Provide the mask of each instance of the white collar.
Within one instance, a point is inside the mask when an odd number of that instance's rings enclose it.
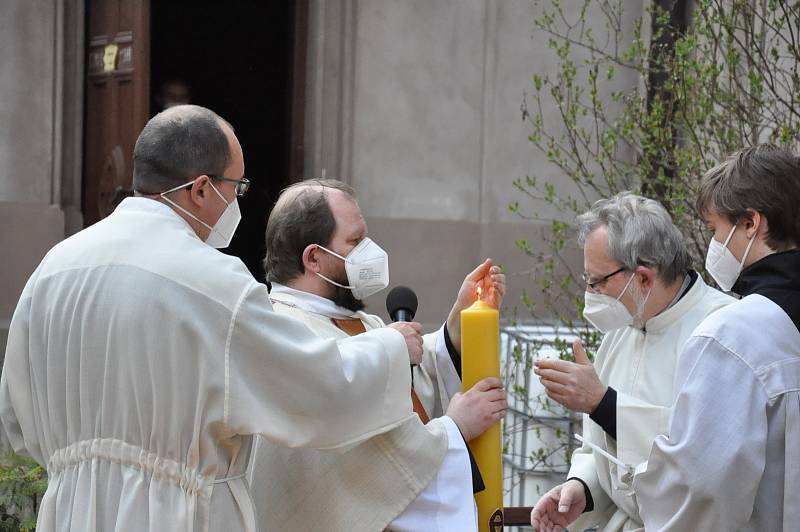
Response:
[[[697,279],[685,295],[663,311],[646,322],[645,327],[646,332],[658,332],[663,331],[679,320],[696,304],[703,298],[708,287],[704,282],[702,278],[698,275]]]
[[[307,292],[295,289],[275,282],[271,282],[270,299],[306,311],[337,319],[346,319],[361,318],[360,314],[358,313],[337,305],[329,299]]]
[[[116,208],[114,212],[141,212],[157,214],[171,218],[174,221],[180,221],[182,227],[188,231],[191,235],[200,240],[200,238],[188,222],[170,206],[160,201],[154,199],[138,196],[124,198]]]
[[[172,208],[160,201],[154,199],[137,196],[135,197],[127,197],[117,206],[116,210],[127,211],[137,211],[152,212],[166,215],[170,214],[182,219]]]

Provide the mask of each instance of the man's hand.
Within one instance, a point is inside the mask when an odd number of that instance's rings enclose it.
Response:
[[[456,393],[451,400],[446,413],[457,425],[466,441],[470,441],[484,432],[492,425],[504,416],[507,408],[506,393],[499,378],[493,377],[488,377],[475,384],[471,389],[464,393]]]
[[[486,259],[482,264],[466,276],[459,291],[455,302],[447,319],[447,327],[451,341],[456,349],[460,352],[460,312],[474,303],[478,298],[477,291],[481,288],[481,299],[495,308],[500,308],[506,289],[506,276],[501,271],[499,266],[493,265],[492,259]]]
[[[418,365],[422,362],[423,348],[423,340],[421,335],[422,329],[421,324],[414,322],[394,322],[387,326],[400,332],[404,337],[408,351],[411,365]]]
[[[538,376],[549,397],[569,409],[575,411],[590,414],[596,409],[608,389],[600,380],[593,366],[589,360],[583,348],[580,340],[576,339],[573,344],[573,351],[576,361],[575,363],[554,359],[536,360],[534,371]]]
[[[586,507],[586,499],[583,485],[578,480],[569,480],[565,483],[557,486],[546,493],[538,502],[533,509],[531,515],[531,526],[538,532],[555,532],[565,530],[567,526],[576,520]]]

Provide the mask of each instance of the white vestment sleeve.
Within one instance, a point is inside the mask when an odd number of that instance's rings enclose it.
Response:
[[[687,343],[680,361],[678,383],[684,382],[675,402],[669,437],[659,436],[653,443],[648,462],[639,466],[633,482],[643,521],[647,530],[704,531],[738,530],[746,524],[751,515],[757,490],[764,470],[767,427],[767,396],[752,370],[744,361],[710,337],[693,337]]]
[[[603,510],[612,502],[610,498],[602,488],[599,481],[596,462],[596,457],[593,449],[589,446],[584,444],[573,453],[571,459],[571,466],[567,478],[577,477],[585,483],[589,490],[594,503],[594,511]],[[586,430],[587,423],[593,423],[585,413],[583,416],[583,434],[586,436],[590,432]],[[602,446],[602,442],[591,442],[594,443]]]
[[[451,418],[444,416],[430,422],[443,422],[447,430],[448,448],[441,466],[436,475],[417,497],[390,525],[387,529],[393,532],[417,532],[423,530],[433,532],[468,532],[477,530],[477,519],[472,490],[471,468],[466,445],[455,423]]]
[[[240,300],[230,326],[225,368],[225,417],[227,428],[234,434],[262,434],[275,445],[293,447],[335,448],[350,445],[391,429],[412,415],[408,352],[402,335],[394,329],[382,328],[338,341],[318,337],[300,321],[273,311],[265,286],[255,283]]]
[[[47,464],[39,443],[39,432],[33,422],[37,419],[36,408],[30,389],[27,384],[32,382],[29,363],[29,333],[31,300],[27,286],[16,308],[10,325],[2,374],[0,378],[0,419],[4,436],[9,442],[13,450],[19,454],[29,456],[41,464]],[[8,379],[17,379],[14,388],[17,394],[12,394]]]
[[[443,324],[434,334],[435,340],[435,352],[439,374],[439,377],[443,384],[446,392],[448,402],[456,393],[461,392],[462,382],[454,365],[451,357],[446,345],[445,336],[445,328]]]

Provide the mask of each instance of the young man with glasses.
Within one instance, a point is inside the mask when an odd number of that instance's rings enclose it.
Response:
[[[567,482],[556,487],[543,496],[532,511],[532,523],[536,530],[552,530],[558,527],[580,530],[594,526],[605,532],[642,529],[636,498],[630,485],[632,468],[646,459],[654,437],[667,431],[673,397],[673,382],[681,349],[695,327],[707,316],[734,299],[710,287],[691,268],[691,260],[680,233],[663,207],[655,201],[624,192],[610,199],[598,201],[588,212],[577,218],[579,241],[583,246],[586,290],[584,318],[605,336],[591,365],[579,340],[573,345],[576,363],[559,360],[537,361],[535,369],[549,397],[571,410],[583,413],[583,436],[587,442],[573,454]],[[597,451],[609,453],[627,466],[621,466]]]

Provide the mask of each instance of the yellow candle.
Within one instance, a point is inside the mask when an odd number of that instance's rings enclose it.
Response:
[[[499,311],[479,299],[470,307],[461,312],[462,387],[464,391],[468,390],[481,380],[491,376],[500,377],[499,342]],[[502,472],[502,448],[500,424],[499,420],[480,436],[469,442],[469,446],[480,470],[486,489],[475,495],[478,512],[479,532],[501,532],[503,527]]]

